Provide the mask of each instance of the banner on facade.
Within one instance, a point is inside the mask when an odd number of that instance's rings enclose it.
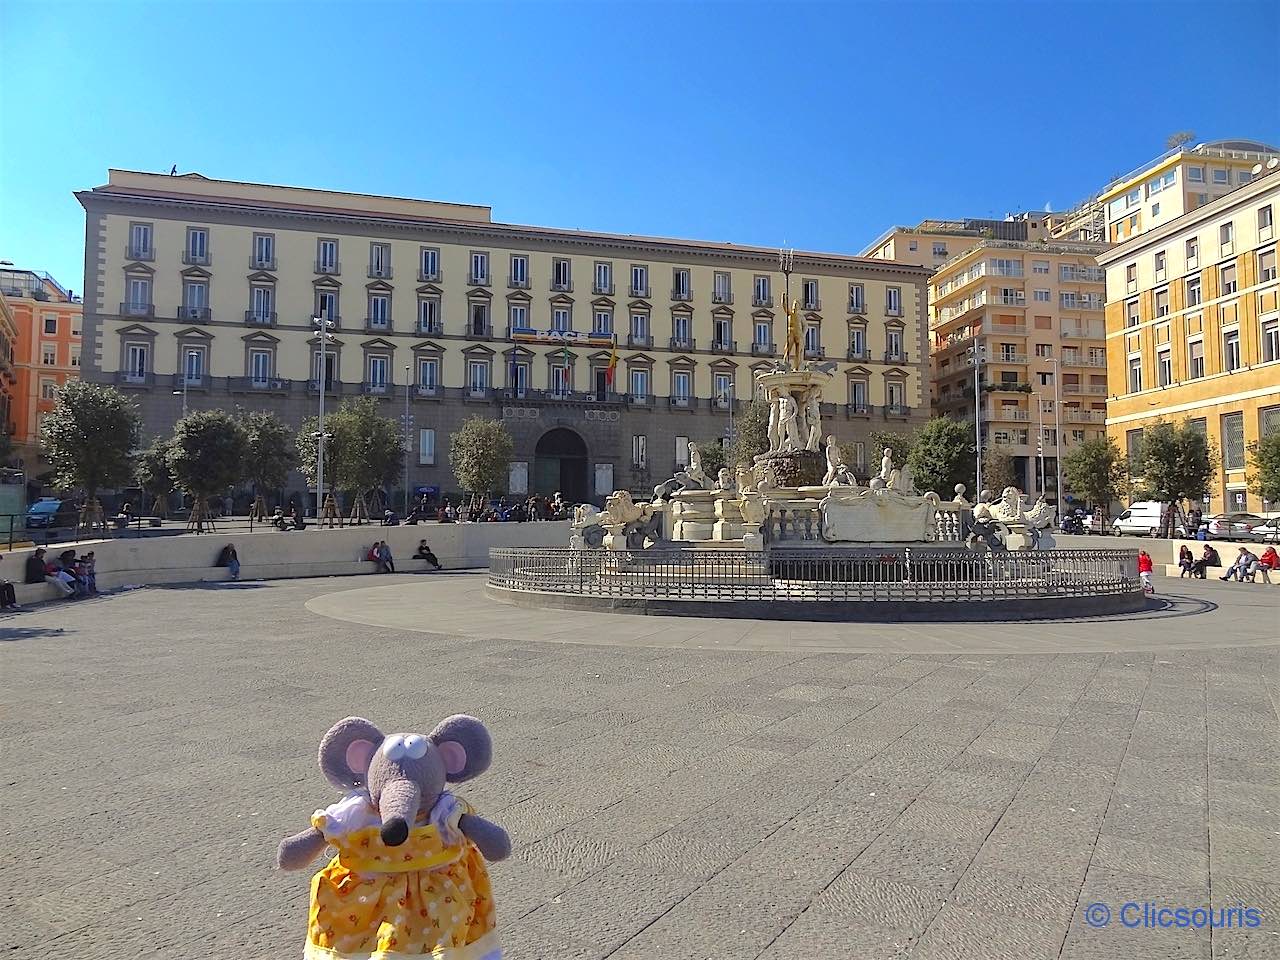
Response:
[[[550,343],[574,346],[610,346],[614,343],[612,335],[595,332],[524,329],[514,329],[511,335],[512,340],[518,342]]]

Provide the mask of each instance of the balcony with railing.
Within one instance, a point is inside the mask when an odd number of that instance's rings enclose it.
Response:
[[[762,296],[758,295],[753,295],[752,304],[753,307],[771,308],[774,306],[774,298],[770,295]]]
[[[628,334],[627,339],[627,347],[634,349],[651,349],[653,345],[653,337],[650,335]]]
[[[327,394],[341,394],[345,391],[343,382],[334,377],[327,377],[324,382],[324,392]],[[308,382],[308,392],[318,394],[320,389],[320,380],[312,378]]]
[[[1028,355],[1023,353],[1016,353],[1002,352],[989,358],[987,362],[993,364],[1026,364],[1028,361]]]
[[[753,342],[751,346],[751,351],[752,355],[761,356],[773,356],[776,350],[775,345],[771,342],[763,343],[757,342]]]
[[[561,293],[571,293],[573,289],[572,281],[568,279],[557,280],[553,279],[550,283],[549,287],[552,292]]]
[[[608,390],[588,390],[516,388],[509,387],[500,391],[501,399],[533,403],[574,404],[593,405],[623,403],[625,399],[624,395]]]
[[[292,379],[269,377],[230,377],[227,381],[228,391],[233,392],[280,393],[287,393],[291,391],[293,384]]]
[[[487,322],[482,323],[475,321],[469,321],[464,331],[464,338],[472,340],[483,340],[492,338],[492,325]]]
[[[1108,394],[1108,387],[1104,384],[1090,384],[1087,388],[1088,395],[1105,396]]]
[[[629,287],[630,296],[643,299],[648,299],[650,295],[650,288],[647,284],[643,286],[637,286],[633,284]]]
[[[627,395],[627,404],[633,406],[652,407],[654,403],[654,398],[652,394],[639,394],[633,393]]]
[[[886,419],[893,418],[906,418],[910,416],[911,408],[907,405],[890,403],[883,406],[883,413]]]
[[[685,410],[690,410],[694,408],[695,404],[695,399],[687,395],[673,395],[669,397],[669,405],[672,409]]]
[[[845,412],[847,417],[870,417],[872,412],[872,408],[870,404],[864,403],[849,403],[845,405]]]
[[[825,358],[825,348],[820,345],[806,345],[804,349],[804,355],[805,359],[821,360]]]
[[[736,341],[716,339],[712,341],[711,348],[711,352],[716,353],[731,354],[736,353]]]
[[[1061,358],[1061,362],[1063,366],[1079,367],[1102,368],[1106,368],[1106,362],[1105,357],[1088,357],[1077,354],[1071,354],[1064,352]]]
[[[209,322],[211,319],[211,308],[202,306],[187,306],[183,305],[176,308],[175,315],[178,320],[192,322]]]
[[[420,266],[417,275],[417,283],[424,283],[432,282],[437,283],[442,280],[442,271],[438,269],[432,272],[423,271]]]
[[[889,363],[907,363],[909,355],[907,351],[903,350],[893,350],[892,349],[884,351],[884,362]]]
[[[993,322],[990,326],[987,332],[991,338],[1003,336],[1022,337],[1028,335],[1028,327],[1024,324],[1002,324]]]
[[[1007,405],[995,405],[984,409],[983,413],[984,419],[999,421],[1028,422],[1031,418],[1031,412],[1019,407]]]
[[[965,314],[986,306],[988,300],[987,291],[977,291],[972,296],[968,297],[956,304],[943,307],[939,312],[939,323],[947,323]]]
[[[327,261],[317,260],[314,264],[314,273],[322,275],[337,276],[341,274],[341,266],[339,261]]]
[[[669,349],[677,351],[692,351],[696,349],[696,339],[685,337],[673,337],[669,339]]]
[[[153,246],[147,245],[135,245],[130,243],[126,245],[126,258],[132,261],[153,261],[155,257],[155,251]]]
[[[439,398],[443,392],[439,385],[433,383],[427,384],[419,383],[414,385],[413,396],[420,399],[432,399]]]
[[[394,385],[386,381],[370,381],[366,380],[361,385],[361,392],[367,395],[382,396],[389,395],[394,393]]]
[[[207,266],[211,266],[211,256],[208,251],[202,252],[198,252],[187,249],[182,252],[182,263],[186,265]]]
[[[426,321],[419,320],[417,327],[418,332],[425,335],[441,335],[443,332],[442,321],[438,320]],[[510,335],[510,328],[508,328],[508,338]]]
[[[139,317],[150,317],[154,316],[154,304],[150,303],[134,302],[120,302],[119,309],[120,316]]]
[[[493,388],[489,387],[469,386],[464,391],[463,398],[465,401],[478,402],[487,402],[493,399],[495,392]]]
[[[155,374],[151,372],[136,372],[125,370],[115,372],[114,380],[117,385],[128,387],[151,387],[155,385]]]
[[[730,291],[724,290],[715,290],[712,294],[712,302],[715,304],[732,305],[734,301],[733,295]]]
[[[254,255],[249,258],[249,268],[253,270],[273,271],[277,271],[277,261],[276,257],[261,257]]]
[[[593,284],[592,292],[596,295],[614,296],[615,287],[614,282],[602,283],[597,282]]]
[[[392,268],[390,264],[385,264],[369,263],[367,275],[369,279],[381,279],[388,280],[392,278],[393,274]]]
[[[869,362],[871,358],[869,349],[862,347],[858,348],[851,345],[847,348],[846,356],[847,360],[858,362]]]
[[[196,392],[207,392],[212,384],[213,377],[200,374],[187,375],[180,373],[166,376],[167,385],[176,391],[186,390]]]
[[[390,318],[388,317],[366,317],[364,324],[365,332],[373,334],[381,334],[390,332],[392,328]]]
[[[671,292],[671,300],[676,301],[691,301],[693,297],[691,288],[684,288],[674,287]]]
[[[1061,310],[1078,311],[1086,310],[1093,311],[1102,311],[1105,307],[1105,297],[1075,297],[1065,293],[1060,295],[1060,306]]]
[[[1105,271],[1099,267],[1062,265],[1060,269],[1060,282],[1097,283],[1105,283]]]
[[[1105,335],[1104,329],[1085,326],[1064,325],[1061,329],[1060,334],[1061,338],[1066,339],[1103,339]]]
[[[867,307],[865,301],[861,300],[851,300],[848,305],[847,313],[855,315],[865,315],[867,312]]]
[[[514,289],[530,289],[531,283],[527,275],[517,277],[509,274],[508,279],[508,287]]]
[[[278,316],[276,312],[266,312],[253,309],[245,310],[244,316],[246,325],[265,327],[276,327]]]
[[[805,297],[801,303],[801,309],[808,311],[820,311],[822,308],[822,302],[820,297]]]
[[[1075,408],[1069,408],[1066,412],[1066,418],[1068,422],[1077,423],[1105,423],[1106,416],[1105,411],[1099,410],[1090,410]]]
[[[994,305],[1022,307],[1026,306],[1025,292],[1003,293],[995,293],[993,292],[990,297],[990,302]]]

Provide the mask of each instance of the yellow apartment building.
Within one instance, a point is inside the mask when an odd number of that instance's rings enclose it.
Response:
[[[1002,219],[968,218],[960,219],[926,219],[913,227],[899,225],[889,228],[864,250],[863,256],[924,266],[934,270],[971,249],[984,239],[1003,239],[1019,241],[1038,241],[1050,237],[1054,214],[1017,213]]]
[[[1280,207],[1280,161],[1272,160],[1229,193],[1124,242],[1098,258],[1106,271],[1107,307],[1107,359],[1112,389],[1107,414],[1107,431],[1125,451],[1135,452],[1145,426],[1156,420],[1192,420],[1204,430],[1222,454],[1206,511],[1277,510],[1246,489],[1248,445],[1280,428],[1280,289],[1277,279],[1276,213]]]
[[[1073,445],[1105,432],[1106,368],[1104,328],[1104,275],[1096,260],[1106,246],[1069,241],[1049,242],[1044,238],[1034,242],[985,238],[938,268],[930,280],[931,372],[935,412],[971,422],[978,416],[984,445],[1000,446],[1011,456],[1019,486],[1028,493],[1056,500],[1057,459]],[[977,399],[972,349],[980,350]]]
[[[489,207],[180,176],[111,170],[106,184],[76,194],[86,212],[83,375],[135,393],[149,435],[168,433],[183,406],[272,409],[294,427],[315,411],[319,397],[367,395],[384,401],[392,418],[409,407],[410,486],[447,495],[458,491],[448,466],[449,436],[474,413],[504,421],[516,441],[509,490],[598,500],[616,488],[646,491],[687,462],[688,442],[724,439],[753,388],[753,374],[781,359],[784,285],[777,250],[731,244],[601,233],[494,222]],[[858,256],[796,251],[790,293],[799,302],[808,358],[833,363],[837,377],[824,406],[827,429],[855,447],[855,460],[878,463],[866,446],[872,427],[918,425],[928,418],[926,275],[921,267]],[[331,323],[333,341],[321,344],[312,317]]]
[[[1279,155],[1280,148],[1255,140],[1220,140],[1191,146],[1180,146],[1110,181],[1101,191],[1072,210],[1055,218],[1052,235],[1058,239],[1104,240],[1112,244],[1120,243],[1170,222],[1223,196],[1251,180],[1253,167]]]

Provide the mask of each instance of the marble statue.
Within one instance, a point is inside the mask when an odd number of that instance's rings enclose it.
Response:
[[[755,491],[755,482],[751,470],[744,464],[739,464],[737,468],[735,477],[737,489],[742,493],[749,493]]]
[[[905,464],[901,467],[896,467],[890,472],[890,476],[885,487],[908,496],[915,496],[919,494],[914,487],[914,481],[909,467]]]
[[[766,514],[765,507],[760,497],[744,496],[739,500],[739,509],[744,523],[757,525],[762,524]]]
[[[607,497],[605,509],[599,517],[609,534],[605,544],[614,550],[621,549],[636,550],[645,549],[649,541],[658,544],[663,542],[662,524],[664,515],[662,508],[652,503],[635,503],[628,491],[619,490]]]
[[[723,491],[736,491],[736,483],[732,473],[726,466],[719,469],[717,476],[717,489]]]
[[[884,448],[880,471],[878,476],[887,486],[894,468],[892,456],[892,450],[889,448]]]
[[[984,490],[979,493],[978,501],[972,509],[971,532],[967,539],[967,545],[970,550],[977,550],[980,543],[991,551],[1002,551],[1006,550],[1005,539],[1009,532],[1008,527],[995,516],[992,507],[993,494],[988,490]]]
[[[954,491],[955,495],[952,502],[961,506],[968,507],[972,506],[967,499],[965,495],[967,489],[965,484],[955,484]]]
[[[775,452],[781,449],[782,437],[779,428],[780,405],[778,401],[778,391],[770,391],[768,406],[769,412],[769,417],[767,431],[768,446],[769,452]]]
[[[779,395],[778,404],[779,427],[780,443],[779,450],[786,452],[797,451],[805,449],[805,443],[800,431],[800,410],[795,398],[788,394],[783,393]]]
[[[829,486],[835,484],[841,468],[847,466],[842,452],[834,435],[828,435],[825,447],[825,454],[827,469],[822,481],[823,486]]]
[[[756,480],[756,488],[758,492],[763,493],[770,490],[777,489],[779,485],[777,479],[776,474],[772,465],[768,463],[758,463],[753,470]]]
[[[682,474],[677,475],[685,479],[687,487],[705,489],[708,483],[708,479],[702,466],[702,456],[695,443],[691,441],[688,445],[689,453],[689,462]]]
[[[821,403],[822,389],[819,385],[810,389],[806,402],[805,411],[805,419],[808,432],[807,437],[806,450],[818,452],[821,446]]]
[[[932,493],[921,496],[907,496],[887,487],[858,489],[837,486],[831,488],[819,504],[822,538],[829,542],[873,543],[926,542],[936,539],[936,520],[939,502],[937,495]]]

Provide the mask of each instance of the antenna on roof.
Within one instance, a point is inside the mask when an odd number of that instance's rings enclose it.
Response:
[[[169,174],[171,177],[177,175],[177,168],[175,163],[171,169]]]

